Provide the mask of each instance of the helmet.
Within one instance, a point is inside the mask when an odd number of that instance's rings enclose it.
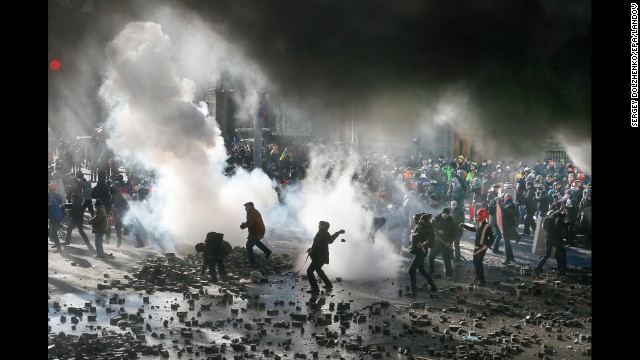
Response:
[[[52,191],[56,191],[57,188],[56,185],[57,184],[51,183],[49,184],[48,185],[48,190]]]
[[[430,184],[437,185],[437,181],[432,179],[431,181],[430,179]]]
[[[578,173],[577,179],[581,180],[585,180],[586,177],[584,173],[580,173],[579,175]]]
[[[109,194],[112,195],[116,194],[118,192],[118,188],[117,185],[114,184],[109,187]]]
[[[478,222],[482,222],[483,221],[488,217],[488,213],[486,209],[480,208],[476,213],[476,219]]]
[[[82,171],[81,170],[77,170],[79,171],[76,171],[75,176],[76,178],[80,179],[84,177],[84,175]]]

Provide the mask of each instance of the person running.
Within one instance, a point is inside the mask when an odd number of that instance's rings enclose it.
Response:
[[[79,233],[86,245],[90,250],[93,250],[93,247],[90,242],[88,237],[84,231],[83,227],[84,217],[84,206],[82,198],[78,194],[74,193],[70,195],[73,202],[62,205],[64,209],[69,211],[70,217],[70,222],[67,228],[65,245],[71,245],[71,236],[73,228],[77,228]]]
[[[316,272],[325,285],[324,286],[325,289],[332,289],[333,287],[331,282],[322,269],[325,264],[329,264],[329,244],[332,244],[339,235],[346,232],[342,229],[331,235],[328,231],[330,224],[325,221],[320,221],[318,227],[319,229],[314,238],[312,246],[306,251],[311,259],[311,263],[307,271],[307,275],[311,289],[306,292],[316,294],[320,293],[317,281],[313,273]]]
[[[247,214],[246,221],[241,224],[239,228],[243,229],[248,228],[248,235],[246,245],[248,258],[250,265],[256,267],[256,261],[253,247],[256,246],[265,253],[265,258],[268,258],[272,252],[261,240],[264,236],[265,232],[265,226],[260,213],[255,207],[253,202],[246,202],[244,206]]]

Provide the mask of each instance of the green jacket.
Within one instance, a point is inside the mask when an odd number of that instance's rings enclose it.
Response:
[[[107,233],[108,223],[106,211],[103,205],[96,207],[96,215],[87,222],[92,225],[92,233],[105,234]]]

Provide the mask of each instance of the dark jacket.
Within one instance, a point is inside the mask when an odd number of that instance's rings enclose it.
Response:
[[[231,245],[227,241],[223,240],[223,234],[219,233],[213,233],[212,235],[208,235],[204,243],[203,260],[203,264],[202,271],[204,272],[208,265],[211,264],[216,263],[220,260],[224,260],[228,256],[231,251]]]
[[[457,204],[459,205],[452,209],[451,217],[453,218],[454,225],[462,223],[466,220],[465,219],[464,207],[460,205],[460,203]],[[455,233],[457,237],[461,237],[463,233],[463,229],[462,229],[458,226],[455,227],[456,231]]]
[[[69,211],[70,217],[75,220],[83,220],[84,211],[83,200],[79,198],[78,199],[71,203],[67,203],[63,205],[64,209]]]
[[[543,190],[541,192],[540,190],[536,192],[535,202],[536,200],[537,204],[537,210],[543,212],[547,212],[549,209],[549,205],[548,196],[547,192]]]
[[[494,240],[493,232],[491,230],[486,220],[485,220],[478,224],[474,227],[466,224],[463,225],[464,228],[470,231],[476,231],[475,244],[476,250],[482,248],[485,244],[489,248],[492,244]]]
[[[329,244],[332,244],[335,240],[340,234],[340,232],[337,232],[332,235],[326,230],[319,230],[315,236],[312,244],[310,257],[312,262],[316,262],[320,263],[329,264]]]
[[[107,216],[106,211],[104,206],[96,206],[96,215],[87,222],[92,225],[92,233],[106,234],[108,229]]]
[[[531,187],[529,190],[525,190],[524,195],[524,200],[525,210],[527,213],[531,213],[536,211],[537,205],[535,198],[536,192],[535,188]]]
[[[433,224],[430,222],[420,223],[419,221],[412,232],[411,237],[411,242],[409,252],[413,254],[423,253],[425,256],[428,251],[427,248],[432,247],[435,239],[434,236]],[[424,253],[419,246],[419,244],[424,244]]]
[[[567,221],[564,216],[558,216],[553,213],[549,216],[545,217],[542,224],[543,228],[545,231],[545,241],[550,241],[554,244],[558,244],[564,239],[565,235],[566,225],[565,227]]]
[[[517,225],[519,214],[514,203],[512,202],[507,203],[502,210],[502,220],[503,230],[506,231],[514,229]]]
[[[434,218],[433,222],[435,239],[444,241],[446,243],[450,244],[452,243],[457,232],[456,225],[453,220],[452,216],[450,216],[445,220],[441,213]],[[441,235],[440,230],[443,230]]]
[[[248,208],[246,221],[241,224],[241,228],[248,228],[249,233],[248,238],[259,240],[263,238],[265,233],[265,226],[262,219],[260,212],[254,208]]]

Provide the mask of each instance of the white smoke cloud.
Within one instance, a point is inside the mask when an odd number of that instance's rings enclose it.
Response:
[[[108,144],[118,155],[126,159],[135,160],[156,171],[156,182],[151,193],[149,212],[137,203],[135,212],[148,229],[165,233],[164,247],[173,250],[177,241],[195,244],[203,239],[208,231],[222,232],[233,245],[243,245],[246,232],[239,229],[239,224],[245,219],[244,202],[253,201],[257,207],[268,208],[278,201],[272,189],[272,181],[261,172],[246,173],[240,168],[237,176],[232,180],[222,174],[227,156],[219,130],[211,118],[207,118],[192,102],[195,87],[193,81],[180,77],[170,37],[163,32],[160,24],[149,22],[135,22],[128,24],[107,47],[107,74],[100,93],[112,109],[106,126],[109,133]]]
[[[351,280],[373,279],[385,277],[395,274],[401,264],[401,257],[396,254],[388,239],[382,234],[378,233],[373,244],[369,240],[373,218],[372,212],[362,207],[370,207],[362,191],[360,184],[351,180],[359,160],[356,154],[346,149],[332,148],[316,144],[310,150],[310,163],[305,180],[296,191],[295,187],[287,193],[287,203],[291,209],[289,213],[296,213],[301,226],[307,231],[308,248],[312,245],[313,237],[317,233],[319,221],[328,221],[331,225],[329,230],[331,234],[342,229],[346,231],[329,247],[330,263],[322,269],[330,276],[337,276]],[[301,253],[297,266],[302,266],[306,255]]]

